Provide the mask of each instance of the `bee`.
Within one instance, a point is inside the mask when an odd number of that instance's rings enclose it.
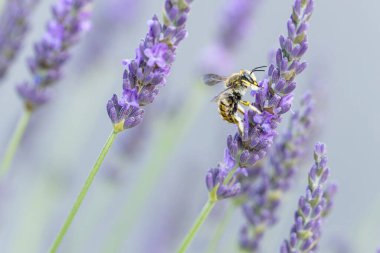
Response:
[[[226,88],[210,101],[217,102],[220,116],[226,121],[237,125],[239,129],[240,133],[243,133],[243,122],[241,118],[238,114],[238,111],[244,115],[245,112],[243,106],[247,106],[252,110],[260,114],[261,114],[261,111],[249,102],[242,99],[249,87],[253,90],[259,90],[259,86],[257,82],[255,77],[254,72],[259,71],[266,71],[261,68],[265,68],[267,66],[261,66],[257,67],[250,71],[246,70],[242,70],[229,76],[222,76],[215,74],[208,74],[204,75],[203,80],[206,85],[211,86],[224,82]]]

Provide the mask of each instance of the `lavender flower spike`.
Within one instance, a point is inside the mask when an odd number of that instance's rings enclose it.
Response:
[[[148,23],[149,31],[136,50],[136,56],[133,60],[124,60],[125,68],[123,76],[123,93],[119,99],[115,94],[112,99],[108,101],[107,110],[109,116],[117,132],[136,126],[142,121],[143,115],[143,107],[153,102],[159,91],[159,87],[163,86],[170,71],[171,66],[174,61],[178,44],[186,37],[187,33],[185,29],[185,25],[189,11],[190,0],[166,0],[163,16],[163,25],[155,15]]]
[[[309,252],[314,252],[321,237],[321,229],[322,221],[331,205],[328,204],[331,203],[332,193],[328,191],[330,187],[326,187],[326,182],[329,175],[329,170],[327,167],[327,162],[326,149],[325,145],[321,143],[317,143],[315,146],[314,157],[315,163],[310,170],[308,178],[308,185],[305,196],[300,197],[298,205],[298,209],[295,214],[295,223],[292,227],[289,240],[285,240],[280,250],[281,253],[302,252],[306,253]],[[330,199],[325,198],[328,194]]]
[[[22,45],[23,39],[29,28],[28,21],[29,16],[32,11],[38,0],[8,0],[3,9],[2,13],[0,17],[0,80],[4,77],[9,67],[17,55]]]
[[[260,0],[233,0],[228,2],[228,3],[225,7],[222,23],[219,27],[222,27],[221,32],[219,35],[221,42],[224,48],[230,49],[235,47],[238,42],[239,42],[240,38],[245,37],[244,34],[249,34],[247,27],[253,13],[256,7]]]
[[[46,103],[49,99],[49,92],[47,88],[60,79],[62,75],[62,67],[66,62],[70,56],[68,50],[79,41],[81,33],[89,29],[90,4],[91,0],[58,0],[58,3],[53,6],[52,11],[53,17],[47,25],[46,32],[43,37],[34,47],[34,57],[28,60],[29,68],[32,75],[32,81],[20,84],[17,88],[19,94],[23,99],[28,110],[32,110]]]
[[[312,118],[314,104],[310,93],[306,93],[301,101],[301,108],[293,114],[290,120],[288,128],[278,141],[268,156],[269,162],[263,166],[249,170],[248,177],[242,178],[241,182],[242,186],[242,198],[244,201],[242,206],[243,212],[247,220],[247,224],[243,226],[240,235],[240,247],[249,251],[257,251],[264,234],[268,227],[273,226],[277,221],[277,210],[281,203],[281,198],[285,192],[289,189],[294,175],[298,171],[306,152],[305,151],[311,137],[313,117]]]
[[[276,58],[276,62],[270,65],[267,78],[260,82],[260,90],[256,92],[252,92],[255,107],[260,109],[263,113],[259,114],[252,110],[248,110],[245,114],[244,121],[244,133],[237,132],[234,137],[228,136],[228,142],[224,164],[231,165],[238,168],[234,170],[240,173],[246,173],[246,169],[252,168],[256,162],[264,158],[277,133],[276,129],[281,120],[284,113],[288,112],[292,104],[293,97],[292,93],[296,86],[295,77],[303,71],[306,67],[306,63],[300,61],[307,49],[307,39],[308,21],[311,16],[313,8],[313,0],[295,0],[293,8],[293,12],[287,24],[288,36],[280,36],[280,47],[277,51]],[[227,174],[232,173],[232,167],[224,166]]]
[[[225,73],[230,72],[233,64],[233,52],[244,39],[248,36],[252,36],[252,33],[247,31],[252,31],[249,26],[250,21],[252,21],[252,17],[257,9],[258,5],[262,1],[258,0],[228,0],[220,15],[221,19],[219,23],[219,27],[215,43],[207,48],[202,58],[201,71],[207,73]]]

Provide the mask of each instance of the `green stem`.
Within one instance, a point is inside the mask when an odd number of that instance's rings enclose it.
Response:
[[[120,216],[109,234],[109,239],[107,239],[104,247],[101,252],[119,252],[129,233],[132,229],[138,220],[138,216],[142,214],[141,210],[144,210],[144,205],[148,200],[149,195],[155,188],[155,186],[164,173],[168,161],[172,156],[177,146],[181,141],[183,136],[190,128],[191,124],[200,113],[205,100],[204,95],[205,93],[202,84],[196,84],[192,90],[192,94],[190,94],[179,110],[176,115],[172,120],[164,122],[158,137],[152,146],[155,147],[141,173],[135,181],[133,186],[126,199],[125,207],[121,208]]]
[[[206,219],[215,205],[216,201],[209,198],[209,199],[203,208],[200,214],[195,222],[193,226],[186,236],[177,252],[180,253],[185,253],[195,236],[199,229]]]
[[[209,194],[209,199],[195,223],[190,231],[185,238],[178,252],[178,253],[182,253],[186,252],[186,251],[196,234],[200,227],[208,216],[218,199],[217,192],[219,187],[218,183],[214,188]],[[236,161],[235,165],[224,180],[222,185],[225,185],[229,183],[229,182],[232,178],[238,167],[239,163],[240,162]],[[240,157],[241,151],[239,151],[236,157]]]
[[[17,126],[9,143],[7,147],[6,152],[0,166],[0,179],[4,176],[6,175],[9,170],[14,157],[19,145],[22,138],[25,132],[26,127],[27,127],[31,117],[32,111],[28,110],[25,110],[22,116],[19,120]]]
[[[51,253],[55,253],[60,245],[72,222],[76,215],[76,214],[80,207],[95,177],[107,154],[113,143],[117,135],[117,132],[113,131],[108,138],[97,160],[89,174],[86,180],[84,185],[81,190],[66,220],[54,242],[49,252]]]
[[[211,240],[211,241],[208,248],[206,252],[209,253],[213,253],[218,252],[217,250],[224,232],[225,232],[227,226],[230,221],[235,210],[235,205],[232,203],[230,203],[226,211],[222,220],[218,225],[215,233]]]

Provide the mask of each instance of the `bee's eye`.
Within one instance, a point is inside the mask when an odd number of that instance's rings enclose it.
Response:
[[[253,80],[251,76],[246,73],[244,73],[243,76],[246,80],[252,83],[253,83]]]

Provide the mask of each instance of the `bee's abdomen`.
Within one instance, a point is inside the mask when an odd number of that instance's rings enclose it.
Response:
[[[231,123],[238,123],[238,122],[235,115],[237,111],[237,103],[234,98],[233,95],[229,94],[227,95],[222,97],[219,101],[219,112],[222,118],[227,121]]]

